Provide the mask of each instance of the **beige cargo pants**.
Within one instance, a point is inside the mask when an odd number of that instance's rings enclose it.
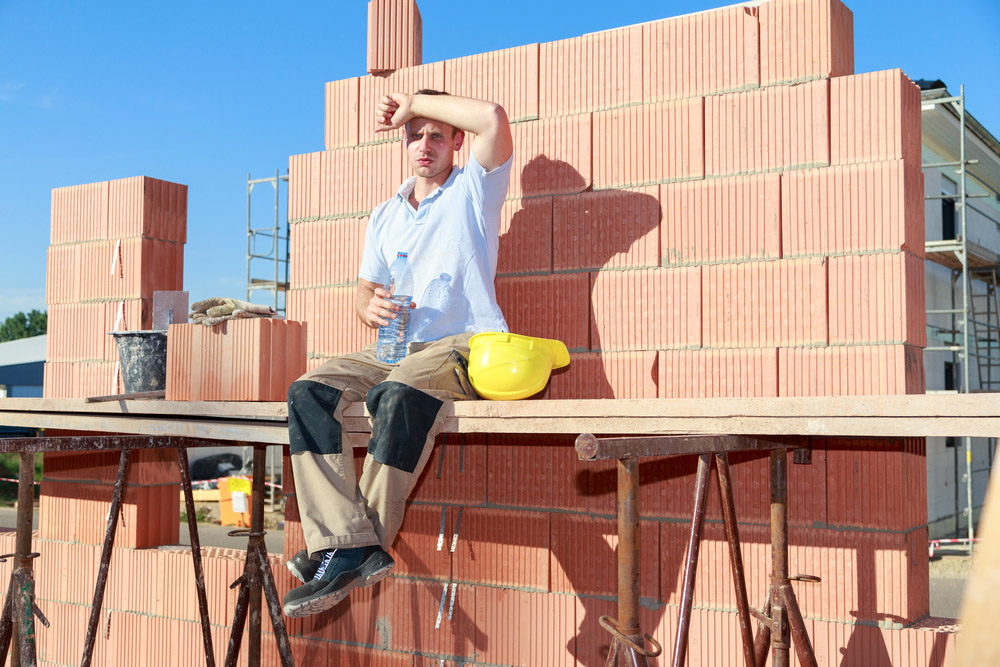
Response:
[[[374,343],[355,353],[330,360],[293,383],[288,392],[288,414],[291,460],[298,505],[307,549],[312,554],[325,549],[379,544],[387,549],[393,542],[404,517],[405,503],[429,457],[435,439],[444,424],[443,407],[447,401],[478,398],[467,377],[470,332],[427,343],[412,343],[408,355],[398,364],[384,364],[376,360]],[[345,450],[341,425],[345,408],[364,399],[372,418],[372,431],[360,481],[356,481],[355,459],[349,447]]]

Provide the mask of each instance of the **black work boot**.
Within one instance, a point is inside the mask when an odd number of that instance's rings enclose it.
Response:
[[[301,586],[290,591],[285,597],[283,603],[283,612],[290,617],[302,617],[315,614],[331,608],[345,598],[354,587],[372,585],[386,576],[395,565],[394,560],[378,545],[354,548],[344,548],[326,551],[314,577]]]

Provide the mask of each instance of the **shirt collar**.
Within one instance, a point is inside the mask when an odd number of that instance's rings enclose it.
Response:
[[[455,180],[462,169],[461,167],[455,166],[452,170],[446,182],[434,190],[424,201],[431,201],[437,198],[443,190],[449,187]],[[409,176],[399,187],[397,191],[397,196],[401,198],[406,203],[415,187],[416,180],[416,176]]]

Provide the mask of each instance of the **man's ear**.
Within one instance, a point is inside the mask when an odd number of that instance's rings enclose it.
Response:
[[[455,152],[459,151],[462,147],[464,143],[465,136],[465,132],[461,130],[457,130],[453,138],[453,148]]]

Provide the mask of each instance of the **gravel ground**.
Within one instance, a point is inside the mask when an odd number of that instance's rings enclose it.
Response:
[[[966,582],[971,572],[973,560],[965,551],[957,550],[941,550],[929,561],[929,580],[930,616],[948,618],[959,618],[962,598]]]

